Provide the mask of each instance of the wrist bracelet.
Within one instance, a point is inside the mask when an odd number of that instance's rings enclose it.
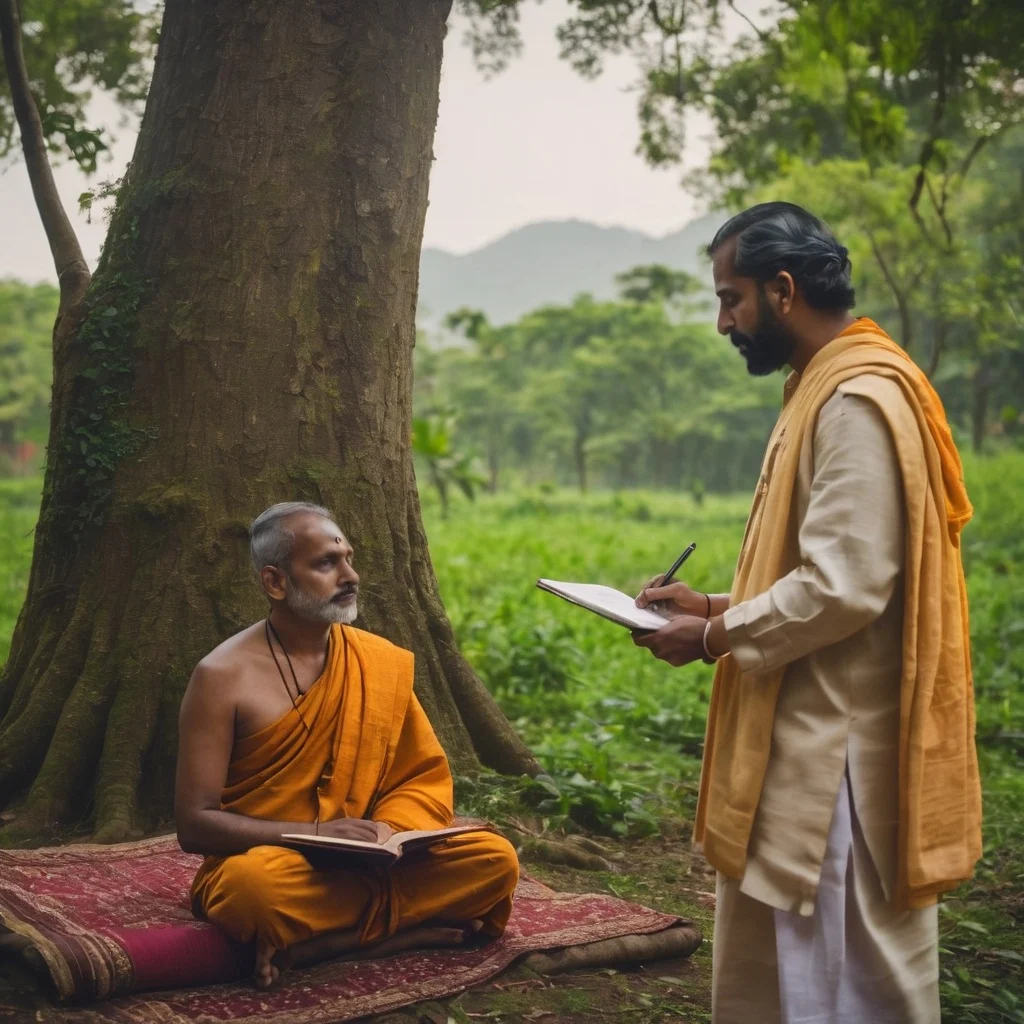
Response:
[[[711,618],[711,603],[710,594],[706,593],[704,594],[707,604],[706,617],[709,621]]]
[[[711,654],[708,645],[708,637],[713,621],[709,618],[706,623],[703,633],[702,644],[704,654],[703,661],[706,664],[713,665],[722,659],[723,655],[717,657]]]

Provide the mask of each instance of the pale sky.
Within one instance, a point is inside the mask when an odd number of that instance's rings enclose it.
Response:
[[[565,0],[548,0],[523,7],[524,54],[499,76],[487,81],[475,68],[457,18],[446,44],[439,115],[424,244],[462,253],[475,249],[524,224],[551,219],[574,219],[634,228],[659,236],[677,229],[702,211],[679,185],[680,169],[653,171],[635,153],[638,130],[633,87],[638,69],[626,57],[612,62],[598,81],[583,80],[558,58],[554,31],[569,9]],[[0,177],[0,278],[10,276],[30,281],[54,280],[52,263],[23,165],[19,160]],[[110,156],[91,181],[67,163],[55,169],[57,184],[90,262],[94,266],[107,227],[101,215],[90,224],[78,211],[78,195],[98,182],[119,177],[132,153],[135,126],[120,129]],[[693,167],[706,159],[708,126],[699,122],[692,124],[686,162]],[[99,97],[94,104],[95,118],[116,125],[117,113],[111,102]]]

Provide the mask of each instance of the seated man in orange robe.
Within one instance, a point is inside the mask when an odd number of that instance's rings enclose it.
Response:
[[[505,839],[485,831],[459,835],[387,870],[372,866],[317,867],[281,839],[284,833],[307,833],[383,842],[395,831],[449,827],[453,812],[452,780],[447,761],[413,689],[413,654],[354,627],[359,578],[352,565],[353,550],[326,510],[302,502],[268,508],[254,523],[250,532],[252,558],[272,608],[268,617],[225,641],[198,663],[181,706],[175,807],[181,849],[206,855],[191,889],[194,911],[223,928],[234,940],[256,943],[256,984],[270,986],[283,966],[370,947],[378,956],[411,946],[457,944],[471,931],[498,937],[506,927],[519,871],[515,851]]]

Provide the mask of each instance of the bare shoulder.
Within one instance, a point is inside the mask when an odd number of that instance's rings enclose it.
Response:
[[[198,663],[197,670],[206,675],[221,675],[235,673],[242,670],[248,665],[263,643],[263,627],[261,622],[248,627],[225,640],[211,651]]]
[[[224,641],[202,658],[194,670],[185,697],[199,698],[204,703],[233,702],[236,688],[257,655],[258,643],[262,638],[259,623],[245,629]]]

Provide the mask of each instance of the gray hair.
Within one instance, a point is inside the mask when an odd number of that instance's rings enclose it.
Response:
[[[275,504],[259,515],[252,523],[249,530],[251,560],[258,575],[266,565],[287,569],[296,534],[285,524],[289,518],[298,514],[313,514],[335,523],[334,515],[324,507],[306,502],[293,501]]]

